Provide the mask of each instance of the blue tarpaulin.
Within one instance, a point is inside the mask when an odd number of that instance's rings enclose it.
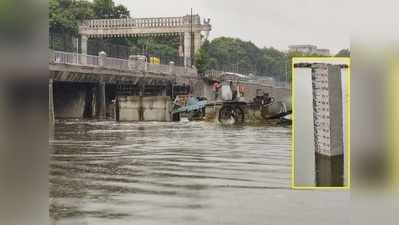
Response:
[[[202,109],[202,108],[206,107],[206,106],[208,102],[206,100],[200,101],[196,98],[189,98],[187,102],[186,106],[181,107],[173,111],[173,113],[189,112]]]

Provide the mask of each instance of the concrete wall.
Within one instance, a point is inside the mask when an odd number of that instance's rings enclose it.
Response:
[[[169,97],[165,96],[154,96],[150,97],[143,97],[142,105],[143,107],[143,120],[146,121],[169,121],[171,120],[170,115],[171,101]]]
[[[170,116],[171,102],[170,98],[166,96],[153,96],[149,97],[131,96],[123,96],[119,98],[119,120],[122,121],[169,121],[171,120]]]
[[[140,121],[142,116],[141,107],[141,97],[137,96],[125,96],[121,97],[117,97],[119,98],[119,120],[122,121]]]

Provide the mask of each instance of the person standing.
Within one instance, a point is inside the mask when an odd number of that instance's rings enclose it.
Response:
[[[217,81],[216,80],[213,84],[214,99],[216,100],[218,99],[219,91],[219,90],[221,86],[219,82]]]
[[[237,96],[237,88],[236,87],[233,83],[233,81],[230,81],[230,87],[232,94],[232,100],[236,100]]]

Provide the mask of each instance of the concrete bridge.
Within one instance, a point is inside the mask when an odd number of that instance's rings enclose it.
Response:
[[[124,82],[135,83],[145,80],[145,83],[150,84],[164,84],[172,81],[178,84],[186,83],[198,78],[196,69],[191,67],[174,66],[174,62],[170,62],[169,65],[157,64],[151,64],[146,61],[146,57],[142,56],[130,56],[128,60],[107,57],[105,52],[102,52],[97,56],[65,52],[54,51],[50,51],[49,58],[49,67],[52,79],[60,81],[87,82],[95,82],[102,81],[110,83]]]
[[[206,77],[200,77],[195,68],[190,67],[176,66],[171,62],[167,65],[147,63],[145,56],[130,56],[128,60],[107,57],[103,51],[98,56],[94,56],[67,52],[49,51],[49,60],[50,80],[49,84],[50,110],[50,119],[59,118],[90,118],[132,121],[154,120],[169,121],[171,102],[174,96],[191,93],[195,96],[204,96],[213,101],[212,79],[228,79],[231,74],[220,71],[214,71]],[[240,79],[240,84],[246,88],[246,98],[249,100],[266,92],[274,96],[278,100],[282,100],[290,95],[289,88],[276,86],[272,79],[259,79],[253,76],[252,79]]]
[[[136,96],[141,103],[136,107],[142,107],[142,104],[149,104],[151,108],[158,103],[159,109],[156,113],[168,114],[165,107],[173,95],[180,94],[187,94],[190,90],[194,83],[199,81],[196,69],[189,67],[184,67],[176,66],[171,61],[169,65],[151,64],[147,62],[145,56],[132,56],[127,60],[107,57],[104,51],[97,56],[63,52],[50,51],[49,56],[50,83],[49,84],[50,108],[50,118],[97,118],[101,119],[110,118],[117,119],[114,110],[115,100],[122,101],[132,101],[122,96]],[[134,118],[128,117],[121,119],[132,120],[145,120],[144,116],[144,112]],[[152,119],[158,116],[150,115]]]
[[[191,58],[200,47],[202,42],[201,37],[201,33],[203,33],[204,39],[208,38],[210,30],[211,30],[210,19],[205,19],[201,24],[201,19],[199,15],[187,15],[182,17],[169,17],[147,18],[106,19],[88,20],[82,22],[79,28],[79,32],[81,36],[81,44],[82,54],[87,54],[87,42],[89,38],[101,38],[124,37],[162,36],[176,36],[180,37],[179,54],[185,59],[184,61],[186,66],[191,65]]]

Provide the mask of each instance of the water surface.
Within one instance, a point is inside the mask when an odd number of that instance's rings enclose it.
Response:
[[[188,122],[170,123],[152,122],[128,123],[81,121],[57,121],[50,142],[51,159],[50,172],[51,224],[64,225],[147,224],[286,224],[306,224],[315,217],[309,215],[315,215],[317,219],[325,219],[320,224],[343,222],[344,216],[332,220],[327,215],[319,212],[333,206],[335,211],[344,210],[345,194],[331,194],[323,192],[294,192],[289,189],[290,163],[289,155],[291,131],[289,127],[265,126],[224,127],[217,124],[205,122]],[[324,205],[323,200],[329,201],[329,206]],[[305,208],[305,202],[312,202]],[[308,216],[304,217],[303,209]]]

